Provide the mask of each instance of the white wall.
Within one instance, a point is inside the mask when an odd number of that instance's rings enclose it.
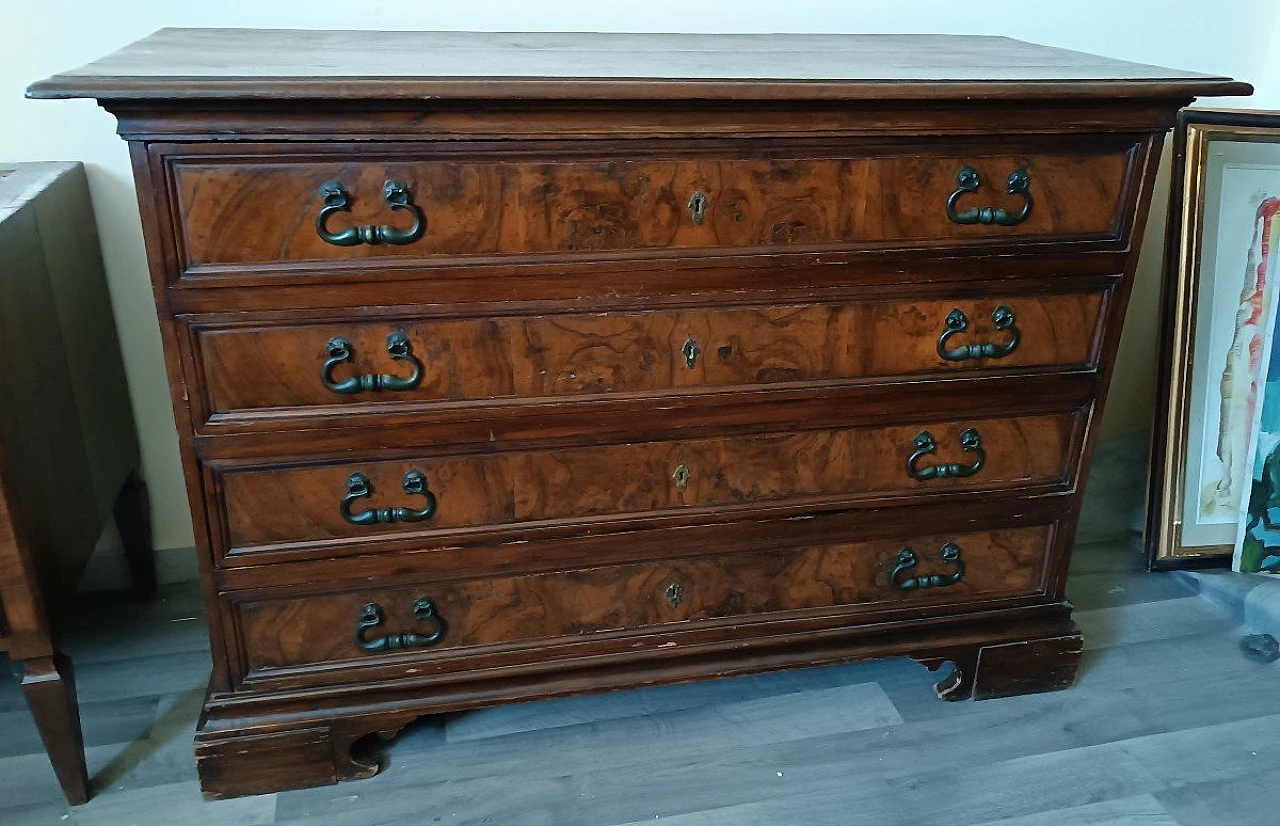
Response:
[[[5,39],[0,61],[0,162],[79,159],[87,163],[143,449],[144,472],[151,486],[157,547],[174,548],[192,544],[156,325],[125,145],[114,136],[114,120],[89,101],[52,102],[23,100],[27,83],[85,63],[164,26],[198,26],[475,30],[561,30],[735,32],[900,32],[998,34],[1125,59],[1233,76],[1259,85],[1259,99],[1280,107],[1280,17],[1275,0],[1238,0],[1206,10],[1204,0],[1075,0],[1069,3],[1025,2],[958,3],[953,0],[892,3],[845,0],[652,0],[606,3],[599,0],[430,2],[426,0],[280,0],[270,3],[229,0],[216,4],[161,0],[44,0],[2,0]],[[1145,261],[1124,345],[1126,356],[1108,417],[1108,430],[1118,433],[1144,426],[1153,349],[1158,244]]]
[[[1269,41],[1269,49],[1253,81],[1256,86],[1256,90],[1251,102],[1254,107],[1270,109],[1280,109],[1280,13],[1276,13]]]

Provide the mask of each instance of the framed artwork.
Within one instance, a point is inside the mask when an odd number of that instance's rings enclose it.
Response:
[[[1248,513],[1254,486],[1255,452],[1269,443],[1259,438],[1267,379],[1277,382],[1274,392],[1280,396],[1280,366],[1269,372],[1280,265],[1280,113],[1189,109],[1180,113],[1174,135],[1172,183],[1166,254],[1166,276],[1157,418],[1153,434],[1145,544],[1153,568],[1229,565],[1241,534],[1242,514]],[[1280,434],[1280,408],[1275,409],[1276,427]]]

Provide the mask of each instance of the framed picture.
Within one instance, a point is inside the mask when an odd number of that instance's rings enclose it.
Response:
[[[1174,135],[1172,184],[1166,255],[1166,279],[1158,398],[1161,402],[1153,435],[1145,545],[1154,569],[1230,564],[1242,515],[1248,511],[1266,378],[1280,380],[1280,369],[1268,371],[1280,268],[1280,218],[1275,207],[1280,197],[1280,113],[1189,109],[1180,113]]]

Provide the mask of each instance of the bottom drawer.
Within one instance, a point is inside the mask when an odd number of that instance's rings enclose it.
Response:
[[[796,549],[754,551],[549,573],[499,576],[413,586],[365,587],[333,594],[247,597],[228,594],[244,660],[241,676],[386,657],[433,659],[556,638],[575,638],[641,628],[825,608],[849,615],[878,609],[981,601],[1039,593],[1052,530],[1048,525],[988,531],[821,545]]]

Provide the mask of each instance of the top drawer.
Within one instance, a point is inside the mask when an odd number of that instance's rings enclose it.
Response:
[[[947,245],[1028,239],[1110,240],[1123,234],[1127,180],[1135,153],[1133,143],[1101,147],[1078,139],[1071,145],[1029,145],[1025,150],[917,146],[888,150],[794,145],[764,152],[760,144],[741,142],[715,152],[632,147],[625,156],[576,153],[546,145],[513,151],[510,144],[417,148],[362,144],[306,148],[257,145],[248,153],[169,157],[183,270],[235,265],[269,266],[289,262],[362,262],[382,258],[406,265],[418,259],[434,264],[606,252],[716,254],[884,245]]]

